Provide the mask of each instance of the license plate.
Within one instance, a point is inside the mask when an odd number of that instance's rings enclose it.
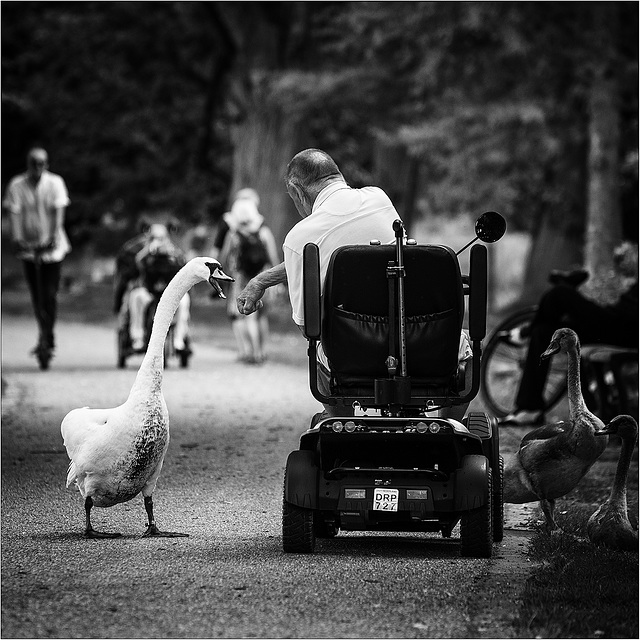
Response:
[[[397,489],[375,488],[373,500],[373,510],[377,510],[394,512],[398,512],[399,492]]]

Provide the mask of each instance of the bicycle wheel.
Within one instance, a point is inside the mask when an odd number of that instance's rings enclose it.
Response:
[[[517,311],[501,322],[489,336],[483,351],[481,366],[481,381],[480,394],[489,411],[499,418],[515,411],[515,400],[517,395],[529,345],[528,338],[516,343],[509,339],[509,334],[513,329],[527,327],[532,321],[537,308],[532,306]],[[554,406],[561,398],[566,390],[566,364],[562,357],[554,356],[549,361],[549,371],[543,395],[544,408],[545,412]]]

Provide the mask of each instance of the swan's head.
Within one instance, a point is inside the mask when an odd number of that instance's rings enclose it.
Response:
[[[572,330],[568,328],[562,328],[555,331],[547,348],[540,356],[541,360],[546,359],[561,351],[566,353],[575,349],[579,354],[580,348],[580,344],[577,334]]]
[[[624,440],[634,441],[638,433],[638,426],[634,418],[629,415],[619,415],[614,418],[606,425],[604,429],[595,432],[595,435],[617,435]]]
[[[188,266],[193,273],[203,281],[208,281],[221,298],[226,298],[218,281],[225,281],[234,282],[233,278],[224,273],[220,263],[216,259],[208,257],[196,257],[189,261]]]

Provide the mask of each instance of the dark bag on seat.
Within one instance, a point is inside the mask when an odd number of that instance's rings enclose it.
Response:
[[[386,361],[390,353],[389,330],[389,283],[386,273],[387,264],[395,258],[395,246],[347,246],[335,251],[330,261],[324,290],[322,344],[336,383],[343,386],[371,385],[373,379],[389,376]],[[407,374],[418,384],[448,387],[457,374],[459,342],[464,313],[464,300],[459,265],[454,253],[447,247],[433,245],[405,246],[405,280]],[[399,355],[399,345],[395,342],[395,353]]]

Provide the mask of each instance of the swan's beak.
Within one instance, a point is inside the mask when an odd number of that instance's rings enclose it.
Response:
[[[226,299],[226,297],[218,281],[218,280],[231,282],[235,281],[233,277],[228,276],[222,269],[219,265],[213,269],[208,281],[214,289],[218,296],[223,299]]]
[[[560,351],[560,344],[556,340],[552,340],[547,349],[541,354],[540,359],[541,361],[549,358]]]
[[[601,436],[608,435],[612,433],[606,426],[604,429],[600,430],[595,430],[594,433],[595,436]]]

